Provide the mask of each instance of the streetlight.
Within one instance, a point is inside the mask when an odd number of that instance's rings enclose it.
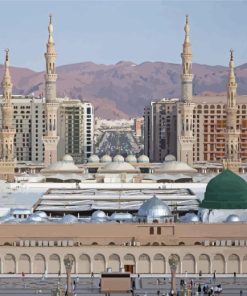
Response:
[[[67,296],[73,296],[72,286],[71,283],[71,272],[74,260],[72,255],[66,255],[64,259],[64,263],[66,271],[67,279]]]
[[[170,256],[168,260],[171,272],[171,291],[174,291],[174,294],[172,295],[176,295],[176,274],[177,266],[179,262],[178,256],[174,254],[170,255]]]

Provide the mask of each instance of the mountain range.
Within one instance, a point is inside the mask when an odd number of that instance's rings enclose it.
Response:
[[[175,98],[180,96],[181,87],[180,76],[182,65],[162,62],[146,62],[139,64],[127,61],[121,61],[113,65],[96,64],[92,62],[86,62],[61,66],[57,67],[58,80],[57,83],[57,96],[68,96],[93,103],[95,110],[96,116],[109,119],[126,118],[143,115],[144,106],[152,100],[156,100],[164,98]],[[193,80],[194,90],[193,88],[194,95],[221,95],[226,93],[226,87],[228,76],[228,68],[220,65],[213,66],[198,64],[193,64],[194,82]],[[24,68],[10,67],[13,84],[13,94],[19,94],[26,95],[34,93],[37,96],[44,94],[44,72],[37,72]],[[238,85],[238,95],[247,94],[247,63],[235,68]],[[0,75],[2,76],[4,66],[0,65]]]

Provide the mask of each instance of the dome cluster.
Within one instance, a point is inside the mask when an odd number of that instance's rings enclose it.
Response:
[[[149,159],[148,156],[144,155],[140,155],[137,159],[135,155],[129,155],[124,159],[125,158],[121,155],[117,155],[112,158],[111,156],[106,154],[100,158],[96,155],[93,155],[89,157],[88,162],[91,163],[100,163],[98,162],[104,163],[115,162],[119,163],[123,162],[132,163],[149,163]]]

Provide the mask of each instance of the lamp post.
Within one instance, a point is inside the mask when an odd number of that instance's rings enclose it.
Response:
[[[73,294],[71,282],[71,272],[74,260],[73,257],[74,256],[68,255],[64,257],[64,263],[66,271],[67,279],[67,296],[73,296]]]
[[[169,257],[169,264],[171,272],[171,292],[173,289],[174,293],[173,295],[177,295],[176,292],[176,273],[177,267],[179,260],[177,255],[173,254]]]

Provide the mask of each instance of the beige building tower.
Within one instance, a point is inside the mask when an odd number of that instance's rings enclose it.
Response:
[[[239,168],[241,164],[239,154],[239,142],[240,132],[237,126],[237,113],[238,107],[236,101],[236,93],[237,85],[234,70],[234,59],[233,52],[232,48],[230,52],[229,73],[229,78],[227,86],[227,103],[226,116],[227,114],[226,121],[226,131],[225,152],[226,158],[224,161],[224,166],[233,171],[239,172]]]
[[[193,129],[193,111],[196,105],[192,101],[192,91],[193,87],[192,85],[193,81],[192,66],[192,52],[189,33],[190,29],[189,24],[189,19],[186,15],[186,23],[184,28],[185,32],[185,38],[183,46],[183,51],[181,55],[182,61],[182,70],[181,81],[182,85],[181,102],[178,103],[177,118],[177,140],[178,138],[177,147],[177,157],[179,161],[185,162],[189,164],[193,164],[193,146],[194,142]]]
[[[6,49],[5,65],[4,69],[4,73],[2,83],[3,96],[2,111],[2,128],[0,133],[1,145],[0,169],[0,178],[9,181],[13,181],[14,179],[15,170],[16,162],[14,156],[14,142],[15,130],[12,125],[13,117],[12,91],[12,86],[11,78],[9,70],[9,51],[10,50]]]
[[[55,65],[56,57],[55,44],[53,38],[53,33],[52,16],[50,15],[50,19],[48,28],[49,36],[47,44],[47,50],[45,54],[46,63],[45,86],[46,110],[46,134],[43,138],[45,149],[45,157],[44,162],[46,166],[57,161],[57,147],[59,140],[57,123],[59,103],[57,102],[56,93],[56,85],[57,75],[55,72]]]

